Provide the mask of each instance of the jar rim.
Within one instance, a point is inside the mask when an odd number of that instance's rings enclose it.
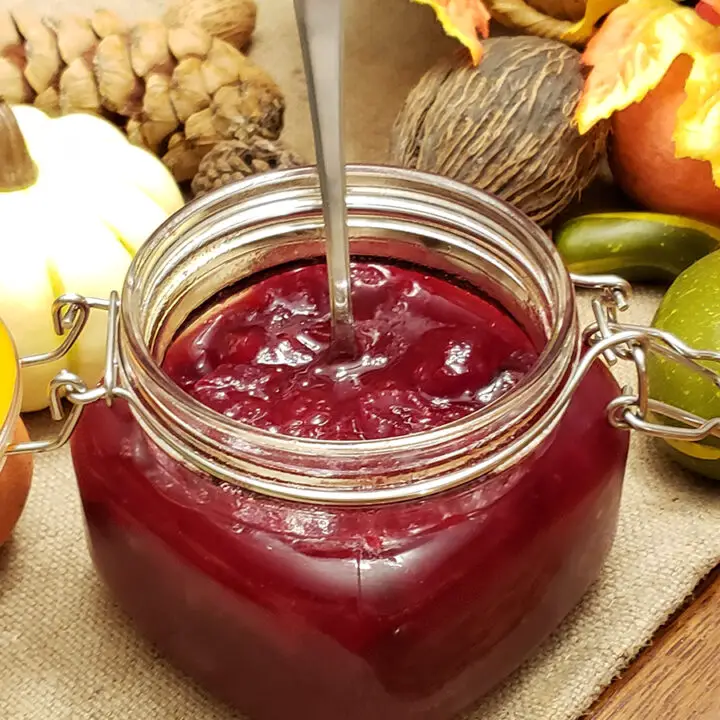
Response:
[[[270,172],[248,178],[191,201],[159,229],[139,250],[129,270],[121,304],[124,330],[136,354],[146,365],[153,380],[167,392],[177,395],[178,399],[190,404],[199,413],[207,415],[233,429],[241,428],[266,438],[278,438],[319,451],[325,448],[336,448],[352,446],[365,449],[389,445],[398,449],[417,442],[418,438],[440,437],[445,428],[456,428],[466,425],[479,415],[487,412],[489,408],[496,410],[512,402],[518,391],[537,381],[549,363],[552,363],[572,324],[575,304],[568,301],[565,314],[559,314],[551,336],[530,370],[516,386],[489,405],[459,419],[433,429],[386,439],[358,440],[327,440],[279,435],[227,417],[203,404],[177,386],[156,361],[140,334],[139,329],[130,316],[134,304],[133,289],[139,286],[135,279],[145,260],[173,229],[183,225],[197,212],[220,202],[223,198],[240,194],[247,188],[261,189],[272,186],[281,175],[287,180],[304,177],[315,172],[313,168],[295,168],[290,170]],[[361,164],[347,166],[348,188],[352,187],[352,177],[358,174],[385,174],[388,170],[394,175],[403,175],[425,180],[428,185],[456,193],[470,201],[484,203],[502,211],[522,225],[545,252],[557,271],[557,275],[568,297],[575,299],[571,280],[554,245],[540,227],[509,204],[492,195],[439,175],[389,166]]]
[[[356,455],[374,456],[433,447],[458,440],[483,423],[496,422],[523,398],[527,401],[537,395],[548,398],[557,387],[537,393],[552,367],[557,377],[566,376],[572,362],[577,362],[579,345],[568,355],[568,338],[578,338],[574,288],[557,249],[541,228],[510,205],[492,195],[439,175],[390,166],[389,165],[347,165],[348,206],[351,218],[353,205],[376,182],[386,184],[388,198],[403,183],[427,201],[442,195],[450,199],[444,204],[458,215],[488,220],[492,215],[501,219],[526,241],[525,252],[536,254],[539,265],[548,277],[547,286],[557,302],[544,346],[532,368],[516,386],[489,405],[453,422],[429,430],[391,438],[363,440],[327,440],[279,435],[227,417],[203,404],[184,391],[165,373],[153,352],[139,318],[146,306],[146,280],[163,249],[175,252],[174,243],[191,233],[202,215],[208,220],[221,208],[235,212],[235,208],[245,205],[257,210],[252,204],[278,190],[277,197],[282,197],[282,189],[310,184],[315,192],[319,187],[316,168],[306,167],[260,174],[221,188],[190,202],[167,220],[140,249],[131,264],[122,293],[120,328],[121,361],[126,375],[141,389],[151,386],[154,396],[163,398],[159,403],[149,400],[155,411],[164,401],[167,408],[180,408],[215,432],[238,439],[240,443],[277,452],[291,450],[296,456],[333,458],[348,460]],[[559,357],[564,357],[567,367],[558,375],[557,362]],[[132,356],[132,363],[124,363],[128,355]],[[187,431],[188,427],[178,427],[178,431]]]

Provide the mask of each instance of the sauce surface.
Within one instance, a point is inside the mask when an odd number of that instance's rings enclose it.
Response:
[[[351,360],[333,358],[329,350],[330,318],[326,265],[303,265],[260,280],[195,321],[169,348],[162,366],[175,383],[205,405],[236,420],[279,434],[326,440],[355,440],[387,438],[420,432],[457,420],[489,404],[517,384],[532,366],[538,355],[527,335],[512,317],[487,299],[437,277],[403,267],[370,263],[352,264],[352,289],[359,356]]]

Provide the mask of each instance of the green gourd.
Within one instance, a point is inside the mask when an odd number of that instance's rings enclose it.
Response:
[[[571,219],[560,227],[553,237],[569,271],[579,274],[615,274],[634,282],[670,282],[701,258],[720,248],[720,227],[679,216],[644,212],[605,212],[586,215]]]

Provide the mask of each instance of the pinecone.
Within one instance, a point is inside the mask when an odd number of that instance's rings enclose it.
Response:
[[[191,188],[194,196],[198,197],[218,188],[249,176],[273,170],[298,167],[306,164],[300,156],[283,145],[282,141],[265,138],[251,130],[244,135],[236,131],[237,138],[218,143],[203,159],[192,182]]]
[[[278,138],[283,125],[284,101],[281,91],[269,75],[232,46],[193,25],[169,27],[159,21],[146,21],[129,28],[115,14],[100,10],[88,19],[72,16],[49,20],[22,9],[0,12],[0,96],[10,103],[32,103],[49,114],[65,114],[76,111],[98,113],[123,126],[132,142],[158,154],[179,182],[192,179],[202,159],[226,134],[237,119],[248,119],[259,127],[266,138]]]

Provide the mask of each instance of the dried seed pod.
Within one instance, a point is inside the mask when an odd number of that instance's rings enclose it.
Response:
[[[177,122],[159,121],[147,120],[142,122],[141,129],[143,140],[143,145],[154,153],[158,153],[165,141],[177,127]]]
[[[26,52],[26,63],[24,71],[25,78],[36,93],[40,93],[52,85],[60,70],[61,62],[55,34],[46,26],[41,17],[30,11],[23,8],[13,11],[13,18],[18,31],[26,40],[25,46]]]
[[[58,49],[62,60],[69,65],[76,59],[86,56],[94,50],[98,42],[98,38],[95,34],[89,21],[85,18],[68,14],[59,18],[54,24],[54,28],[57,38]]]
[[[171,27],[168,31],[168,45],[173,56],[178,60],[193,56],[198,57],[205,57],[210,50],[213,38],[199,27],[183,27]]]
[[[246,58],[239,51],[227,43],[214,39],[202,65],[203,81],[209,94],[214,95],[221,87],[238,81],[241,77]]]
[[[69,14],[46,24],[27,12],[16,26],[11,14],[0,12],[0,94],[13,102],[35,103],[50,113],[82,111],[102,114],[122,126],[133,142],[163,156],[179,181],[191,179],[206,151],[228,136],[242,135],[244,124],[251,123],[256,135],[275,139],[282,128],[284,101],[280,90],[269,76],[238,51],[198,27],[166,28],[156,22],[146,22],[128,30],[114,14],[100,11],[87,20]],[[33,50],[40,45],[48,47],[44,65],[38,63]]]
[[[130,110],[143,88],[133,72],[130,60],[130,55],[127,43],[118,35],[110,35],[101,40],[98,45],[94,60],[94,73],[97,79],[98,90],[103,99],[103,106],[112,112],[123,114],[131,114]]]
[[[170,4],[163,19],[169,26],[180,25],[198,25],[211,35],[221,39],[238,48],[244,48],[249,42],[256,26],[257,8],[255,0],[176,0]]]
[[[167,28],[158,21],[145,21],[134,26],[130,33],[130,54],[132,69],[137,76],[144,77],[152,71],[172,67],[167,38]]]
[[[51,116],[56,116],[61,114],[60,101],[58,91],[53,87],[49,87],[37,95],[33,104],[47,114]]]
[[[148,75],[145,80],[145,93],[143,99],[143,113],[146,118],[153,121],[167,123],[172,123],[176,128],[179,122],[170,98],[170,78],[167,74],[153,72]]]
[[[604,155],[608,126],[602,123],[585,135],[579,135],[574,115],[584,84],[580,53],[562,43],[532,36],[496,37],[485,42],[483,60],[476,68],[463,57],[441,61],[424,76],[409,95],[395,123],[391,143],[391,160],[398,165],[447,176],[498,196],[516,207],[539,224],[548,225],[593,179]]]
[[[216,126],[220,134],[227,137],[232,134],[232,127],[238,118],[248,119],[256,125],[263,128],[263,134],[269,138],[277,138],[282,128],[284,113],[284,104],[277,88],[273,90],[264,86],[248,85],[237,84],[223,87],[214,94],[213,101],[213,108],[216,119]]]
[[[141,121],[132,117],[127,123],[125,127],[126,134],[131,142],[136,145],[147,149],[155,153],[159,153],[161,147],[166,140],[177,127],[177,123],[166,123],[154,121]]]
[[[189,57],[179,62],[173,72],[170,82],[170,98],[177,117],[184,122],[192,115],[210,105],[211,98],[205,87],[202,72],[202,62],[199,58]]]
[[[228,184],[252,175],[273,170],[297,167],[306,164],[300,156],[283,145],[282,141],[274,141],[255,135],[249,135],[242,139],[229,140],[217,144],[202,160],[191,186],[193,193],[196,197]]]
[[[7,102],[11,104],[20,104],[32,101],[34,94],[32,88],[28,84],[21,69],[15,64],[6,58],[0,57],[0,88],[2,88],[1,96]]]
[[[16,25],[9,11],[4,10],[0,12],[0,47],[5,48],[17,45],[21,45],[22,39],[19,33]]]
[[[90,21],[94,33],[101,39],[114,35],[122,35],[126,33],[128,29],[124,21],[116,14],[111,11],[103,9],[99,9],[94,12]]]
[[[188,181],[192,179],[203,158],[210,150],[212,146],[197,147],[185,139],[184,133],[175,133],[170,139],[167,152],[163,156],[162,160],[179,182]]]
[[[202,145],[211,146],[215,144],[217,140],[217,132],[214,124],[212,108],[207,108],[193,114],[188,118],[185,124],[185,136],[188,141],[198,146]]]
[[[125,131],[129,141],[135,145],[142,147],[145,147],[145,142],[142,134],[140,121],[132,117],[127,123],[125,127]]]
[[[60,77],[59,94],[60,109],[63,114],[74,112],[81,112],[98,113],[101,108],[101,100],[91,66],[81,57],[77,57],[68,66]]]

